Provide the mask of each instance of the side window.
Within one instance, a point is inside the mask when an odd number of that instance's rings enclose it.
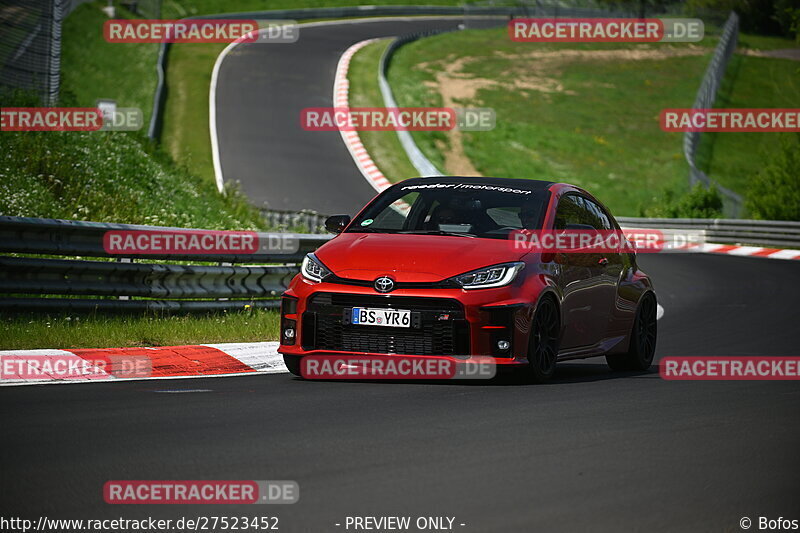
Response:
[[[609,230],[613,229],[613,225],[601,207],[593,201],[575,194],[568,194],[561,197],[556,214],[555,229],[565,229],[568,224],[576,224],[587,225],[599,230]]]
[[[612,230],[612,225],[602,208],[597,204],[587,198],[582,198],[583,201],[593,221],[592,225],[597,229],[604,230]]]
[[[583,203],[583,199],[573,194],[567,194],[560,198],[556,213],[555,224],[555,229],[559,230],[566,229],[567,225],[576,224],[590,225],[594,226],[593,221]]]

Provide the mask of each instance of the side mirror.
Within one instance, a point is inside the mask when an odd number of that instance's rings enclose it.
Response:
[[[325,222],[325,227],[327,231],[333,233],[337,234],[342,232],[347,226],[351,222],[351,217],[348,215],[334,215],[327,218]]]

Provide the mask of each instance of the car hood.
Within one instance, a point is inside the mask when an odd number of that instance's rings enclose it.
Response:
[[[387,274],[399,282],[434,282],[486,266],[519,260],[525,254],[513,249],[511,240],[461,237],[457,236],[392,234],[342,233],[317,250],[316,256],[339,277],[370,281]]]

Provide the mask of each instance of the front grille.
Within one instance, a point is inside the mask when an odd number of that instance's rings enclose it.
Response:
[[[302,319],[302,347],[306,350],[321,350],[399,354],[436,355],[465,355],[469,353],[469,328],[460,302],[451,299],[404,297],[385,295],[358,295],[331,293],[318,293],[310,299]],[[398,328],[344,324],[345,310],[353,307],[367,307],[408,309],[420,317],[414,321],[419,327]],[[442,319],[444,315],[448,315],[448,319]]]

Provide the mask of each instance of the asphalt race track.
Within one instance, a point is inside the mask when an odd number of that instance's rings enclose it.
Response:
[[[83,518],[277,513],[284,531],[336,531],[346,515],[424,514],[455,516],[463,531],[734,531],[741,516],[790,516],[797,511],[800,463],[800,390],[795,382],[679,382],[662,380],[657,374],[612,373],[601,359],[561,365],[554,383],[537,386],[505,380],[498,384],[306,382],[285,374],[250,377],[0,388],[3,506],[19,515]],[[645,257],[641,261],[654,277],[666,313],[660,322],[659,355],[792,355],[796,353],[797,262],[698,255]],[[102,500],[102,483],[114,479],[292,479],[300,483],[300,502],[290,506],[108,506]],[[168,395],[164,390],[205,390]]]
[[[387,21],[348,23],[301,27],[299,40],[293,44],[240,44],[221,63],[216,96],[220,161],[225,181],[239,180],[246,195],[257,205],[286,210],[312,209],[322,214],[357,213],[376,193],[359,172],[338,132],[304,131],[300,124],[301,110],[310,107],[331,107],[335,70],[340,57],[349,46],[365,39],[395,36],[426,30],[456,28],[463,18],[428,19],[417,18]],[[484,19],[480,25],[498,25],[498,19]]]
[[[800,389],[796,382],[682,382],[662,380],[657,374],[612,373],[601,359],[561,365],[553,383],[531,386],[508,378],[494,383],[412,383],[306,382],[286,375],[0,388],[0,458],[3,516],[82,518],[277,515],[281,531],[344,531],[345,516],[411,515],[452,516],[459,531],[738,531],[741,516],[797,517],[800,488]],[[219,95],[228,110],[235,100],[253,109],[247,124],[224,124],[220,130],[226,174],[237,175],[253,198],[264,200],[279,191],[284,204],[272,207],[356,208],[372,194],[337,135],[280,130],[278,121],[297,124],[287,99],[299,106],[330,105],[330,85],[309,82],[313,71],[332,77],[337,56],[348,44],[378,34],[403,33],[409,26],[331,26],[304,38],[327,42],[331,53],[314,65],[277,72],[268,52],[265,66],[238,80],[229,78],[240,62],[258,63],[248,52],[226,59]],[[800,299],[799,262],[698,254],[640,255],[642,267],[653,277],[665,315],[659,322],[658,355],[798,355],[797,303]],[[284,506],[114,506],[103,504],[102,484],[113,479],[243,479],[296,480],[300,487],[300,502]],[[274,95],[256,101],[256,82],[273,84]]]

